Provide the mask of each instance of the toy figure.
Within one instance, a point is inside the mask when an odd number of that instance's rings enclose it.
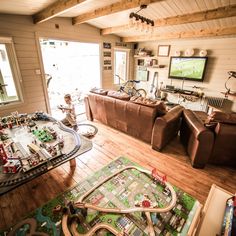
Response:
[[[13,123],[11,117],[9,117],[7,122],[7,126],[10,130],[11,129],[13,128]]]
[[[63,106],[61,105],[57,107],[62,110],[63,113],[66,113],[66,117],[61,121],[64,125],[71,127],[76,131],[78,127],[76,121],[76,117],[74,105],[73,106],[71,96],[70,94],[66,94],[64,97],[65,102],[67,105],[68,106]]]
[[[0,141],[4,141],[8,139],[9,138],[6,132],[5,134],[3,131],[0,131]]]

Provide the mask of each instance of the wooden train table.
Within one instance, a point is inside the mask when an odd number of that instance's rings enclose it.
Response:
[[[93,143],[80,135],[70,128],[66,127],[59,121],[43,113],[36,113],[34,114],[27,114],[1,118],[0,131],[0,189],[0,195],[5,193],[26,182],[68,161],[70,161],[71,167],[76,165],[75,157],[91,149]]]

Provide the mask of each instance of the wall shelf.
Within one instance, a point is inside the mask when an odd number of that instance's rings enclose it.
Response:
[[[138,55],[134,55],[134,58],[143,59],[158,59],[158,57],[156,56],[144,56]]]
[[[157,71],[165,69],[167,69],[166,65],[165,67],[158,67],[148,66],[147,69],[149,71]]]

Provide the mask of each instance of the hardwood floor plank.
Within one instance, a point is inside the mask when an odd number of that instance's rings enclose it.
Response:
[[[20,191],[12,191],[5,195],[1,196],[1,210],[5,223],[6,221],[6,225],[4,228],[8,227],[15,223],[15,219],[20,219],[22,216],[22,214],[27,214],[26,208],[24,204],[23,205],[23,200],[19,192]]]
[[[5,217],[4,219],[3,212],[0,204],[0,220],[1,218],[0,223],[0,229],[4,229],[6,226]]]
[[[158,152],[152,149],[150,145],[123,133],[97,122],[92,122],[98,129],[97,135],[92,139],[93,145],[92,150],[81,155],[76,158],[76,168],[71,168],[68,162],[31,181],[0,197],[0,228],[2,229],[14,224],[27,214],[69,188],[75,185],[115,159],[120,156],[124,156],[135,162],[141,166],[149,169],[156,168],[161,174],[166,174],[169,182],[182,189],[196,198],[202,203],[204,203],[208,195],[210,188],[213,183],[231,192],[236,192],[236,170],[230,168],[211,165],[207,165],[204,169],[195,169],[191,166],[190,161],[185,151],[178,138],[174,139],[162,152]]]

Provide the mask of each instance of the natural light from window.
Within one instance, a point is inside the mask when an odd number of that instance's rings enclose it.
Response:
[[[19,100],[19,99],[14,81],[13,75],[7,51],[6,45],[2,43],[0,43],[0,101],[2,104],[11,102]]]
[[[127,80],[127,65],[128,55],[128,51],[115,50],[114,55],[115,59],[114,61],[115,65],[114,78],[114,84],[119,84]]]
[[[90,90],[95,87],[100,88],[101,84],[100,61],[100,46],[96,43],[86,43],[49,39],[40,39],[44,68],[48,92],[50,107],[52,115],[57,118],[61,118],[60,116],[65,115],[56,107],[60,104],[64,104],[64,95],[68,93],[72,95],[73,102],[76,106],[76,114],[82,113],[80,106],[80,102],[87,93]]]

